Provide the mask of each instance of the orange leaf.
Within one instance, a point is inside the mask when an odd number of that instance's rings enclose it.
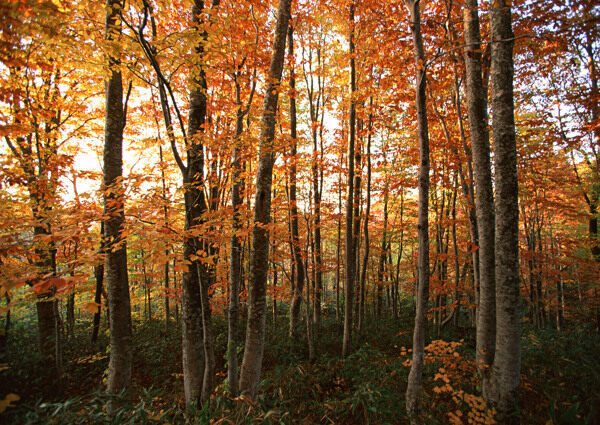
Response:
[[[93,314],[97,313],[98,312],[98,308],[101,307],[101,304],[93,302],[89,302],[84,305],[83,308]]]

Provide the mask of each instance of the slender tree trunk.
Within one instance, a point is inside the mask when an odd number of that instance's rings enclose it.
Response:
[[[458,182],[455,176],[455,185],[452,202],[452,230],[453,248],[455,272],[453,301],[454,305],[453,313],[453,326],[458,330],[460,319],[460,294],[459,287],[461,279],[460,278],[460,268],[456,226],[456,202],[458,187]]]
[[[73,289],[69,295],[67,301],[66,309],[67,319],[67,337],[70,339],[74,339],[75,317],[75,290]],[[78,245],[79,244],[75,243],[74,252],[74,259],[77,260],[78,249]],[[71,265],[70,276],[73,277],[75,276],[75,265]]]
[[[429,174],[429,147],[428,124],[426,101],[426,83],[425,54],[421,32],[420,11],[419,0],[405,0],[405,4],[409,10],[411,19],[411,31],[413,35],[416,76],[416,104],[418,123],[418,136],[420,155],[419,180],[418,227],[419,252],[418,257],[418,281],[415,322],[413,337],[413,348],[412,363],[408,379],[408,384],[406,394],[406,404],[408,415],[413,423],[418,422],[421,411],[422,385],[422,375],[424,359],[424,351],[427,304],[429,288],[429,237],[428,226]]]
[[[164,279],[165,298],[164,302],[165,310],[165,330],[168,334],[169,330],[170,316],[170,295],[169,286],[170,282],[169,269],[169,260],[168,262],[169,251],[168,246],[165,250]],[[168,228],[168,216],[167,193],[163,155],[162,145],[159,142],[159,155],[161,170],[162,191],[163,205],[163,216],[165,229]]]
[[[459,171],[459,175],[463,192],[467,203],[468,210],[470,243],[469,246],[471,253],[471,260],[473,268],[473,285],[475,305],[479,307],[479,290],[480,286],[479,281],[479,248],[479,239],[478,232],[474,190],[474,176],[472,162],[472,152],[468,144],[464,129],[462,114],[462,110],[460,92],[460,86],[458,74],[454,75],[454,102],[457,112],[457,118],[461,140],[463,144],[463,149],[466,157],[467,177],[460,166]],[[455,153],[458,157],[458,149],[452,148]],[[485,86],[483,92],[487,93]],[[449,133],[447,137],[449,140]]]
[[[303,263],[299,238],[298,212],[297,203],[297,148],[296,107],[295,76],[293,65],[293,27],[289,26],[287,35],[288,39],[288,53],[291,65],[290,72],[290,87],[291,91],[290,100],[290,133],[292,141],[291,162],[289,174],[290,186],[290,200],[291,232],[294,263],[296,272],[293,288],[292,300],[290,306],[290,316],[289,333],[291,345],[293,350],[299,348],[299,325],[302,297],[305,275],[305,269]]]
[[[383,302],[382,297],[382,292],[384,284],[387,253],[387,238],[388,216],[389,186],[389,181],[387,175],[385,176],[384,191],[384,218],[381,250],[378,273],[377,290],[377,297],[376,318],[381,320],[382,312],[382,306]],[[387,304],[388,312],[391,305],[391,297],[389,285],[385,285],[387,290]],[[386,161],[385,157],[386,153],[384,150],[384,165],[386,165]]]
[[[342,174],[341,170],[342,166],[342,159],[343,155],[340,155],[340,169],[338,181],[338,209],[337,232],[336,259],[336,284],[335,288],[336,292],[336,322],[340,323],[339,322],[341,314],[340,309],[340,288],[341,270],[340,266],[341,254],[341,232],[342,210]],[[342,136],[342,141],[344,138]]]
[[[350,353],[351,347],[352,327],[353,323],[352,316],[354,293],[353,295],[356,259],[353,232],[354,183],[355,174],[354,169],[356,125],[356,101],[355,97],[356,89],[356,77],[354,33],[355,29],[354,11],[355,7],[355,0],[351,0],[350,5],[349,23],[350,27],[349,42],[350,66],[350,100],[349,123],[349,136],[347,157],[348,165],[347,195],[346,214],[345,254],[346,266],[345,289],[344,322],[342,356],[345,357]]]
[[[307,345],[309,356],[309,361],[312,362],[315,358],[315,350],[313,338],[313,318],[311,312],[311,296],[310,289],[311,285],[307,283],[306,286],[306,304],[305,302],[307,341]],[[313,235],[310,227],[311,221],[309,211],[313,210],[309,202],[308,210],[306,214],[307,240],[305,248],[305,258],[309,258],[309,250],[310,248],[312,261],[312,276],[313,288],[315,288],[314,281],[315,283],[315,253]],[[305,276],[309,276],[308,260],[304,263],[305,271]],[[312,199],[312,194],[309,193],[309,199]],[[314,314],[314,309],[312,309],[312,310]]]
[[[176,297],[174,303],[175,301],[175,321],[177,328],[181,325],[180,321],[179,310],[179,303],[180,305],[179,297]],[[177,293],[178,286],[177,281],[177,274],[175,266],[176,266],[176,261],[177,260],[173,259],[173,288],[176,292]]]
[[[262,124],[256,182],[253,239],[249,287],[249,307],[244,355],[242,365],[240,379],[240,390],[255,399],[257,393],[261,372],[264,348],[266,305],[266,281],[268,265],[268,257],[269,235],[265,226],[270,222],[272,173],[275,156],[273,141],[275,131],[277,103],[285,53],[286,38],[290,16],[291,0],[279,0],[277,21],[268,81],[264,98]]]
[[[67,301],[66,309],[67,315],[67,335],[69,339],[74,339],[75,315],[75,308],[74,310],[75,302],[75,295],[74,291],[69,294]]]
[[[476,362],[484,387],[489,377],[490,367],[493,361],[495,345],[495,316],[494,221],[494,206],[490,159],[490,151],[487,110],[487,94],[484,90],[482,75],[481,46],[477,0],[467,0],[464,12],[465,38],[465,55],[468,110],[472,143],[475,181],[476,189],[475,198],[479,243],[479,272],[480,276],[479,301],[479,311],[477,325],[477,333]]]
[[[514,116],[513,81],[513,49],[514,39],[511,20],[511,7],[503,0],[494,3],[491,14],[492,66],[493,121],[492,126],[495,150],[496,198],[496,349],[492,371],[492,382],[490,390],[484,396],[496,406],[499,420],[505,423],[519,421],[514,417],[507,416],[517,408],[520,380],[521,358],[521,309],[520,305],[518,225],[519,216],[518,203],[518,187],[516,153],[516,138]]]
[[[106,112],[104,158],[104,212],[108,217],[104,226],[104,239],[106,243],[106,276],[107,280],[110,322],[110,352],[107,389],[109,393],[115,394],[128,389],[131,381],[132,355],[132,345],[131,313],[127,264],[126,242],[122,235],[125,223],[124,212],[124,199],[122,183],[123,143],[123,130],[125,125],[126,113],[123,103],[122,77],[118,69],[119,57],[109,57],[110,76],[106,82]],[[119,0],[107,0],[107,7],[105,36],[106,40],[118,40],[121,36],[120,14],[122,5]]]
[[[366,207],[364,223],[364,242],[365,246],[364,250],[361,277],[361,289],[362,293],[361,298],[361,314],[359,318],[359,330],[362,330],[365,313],[365,298],[364,294],[366,286],[367,271],[368,265],[370,245],[369,234],[369,223],[371,203],[371,146],[372,114],[372,106],[373,100],[371,96],[370,103],[371,111],[369,115],[369,132],[367,136],[367,192]],[[381,292],[382,286],[377,282],[378,313],[380,316],[381,310]]]
[[[321,301],[323,288],[322,275],[322,253],[321,230],[321,196],[319,180],[319,167],[323,167],[319,160],[317,141],[317,131],[316,124],[318,123],[317,118],[318,111],[315,112],[311,98],[311,114],[313,146],[313,162],[312,167],[313,187],[314,215],[313,219],[314,223],[314,242],[315,248],[314,252],[315,264],[314,266],[315,270],[314,316],[314,320],[315,326],[319,327],[321,312]]]
[[[11,322],[11,315],[10,304],[11,300],[8,292],[5,293],[6,305],[7,303],[5,318],[5,322],[3,332],[0,336],[0,352],[2,352],[6,347],[8,343],[9,338],[9,334]],[[1,266],[1,259],[0,264]]]
[[[93,326],[91,340],[92,344],[95,344],[97,340],[99,332],[101,315],[101,308],[103,288],[104,272],[104,260],[94,267],[95,283],[96,281],[95,289],[95,293],[94,302],[98,305],[96,313],[94,315],[93,322]],[[104,253],[104,235],[104,222],[101,222],[100,236],[101,240],[99,252],[102,256]]]
[[[359,142],[357,147],[355,147],[355,155],[354,162],[355,166],[354,181],[354,197],[353,226],[352,230],[353,234],[354,260],[355,269],[354,272],[356,287],[355,287],[354,314],[354,328],[359,330],[362,325],[363,313],[364,288],[360,279],[361,275],[361,261],[360,257],[361,247],[361,219],[363,207],[363,200],[361,195],[362,173],[362,129],[363,131],[362,119],[357,119],[357,134]]]
[[[403,255],[404,227],[404,191],[405,190],[401,189],[400,196],[401,200],[400,211],[400,223],[401,227],[400,234],[400,241],[398,249],[397,259],[396,266],[394,283],[395,291],[394,290],[395,296],[393,302],[394,319],[398,317],[398,304],[399,282],[400,263],[402,259]],[[412,252],[411,255],[412,258]]]
[[[242,247],[236,233],[241,229],[240,209],[242,205],[243,201],[240,190],[243,184],[241,174],[241,136],[243,132],[243,119],[245,114],[241,107],[240,85],[236,79],[236,97],[238,101],[238,109],[236,117],[236,137],[233,155],[232,188],[232,205],[233,211],[232,232],[230,254],[230,288],[228,314],[228,346],[227,350],[228,372],[228,383],[230,396],[237,396],[238,390],[238,356],[237,352],[239,328],[239,295],[241,284],[242,265],[241,260],[241,255]]]

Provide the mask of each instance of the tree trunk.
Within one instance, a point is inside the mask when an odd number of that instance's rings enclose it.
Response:
[[[240,207],[242,206],[241,190],[243,183],[241,160],[241,136],[243,132],[243,119],[248,110],[242,111],[240,85],[236,75],[236,99],[238,106],[236,117],[236,139],[233,153],[232,190],[232,206],[233,210],[232,231],[230,254],[230,288],[228,314],[228,342],[227,351],[228,373],[228,383],[230,396],[238,396],[238,356],[237,352],[239,328],[239,294],[241,285],[242,271],[241,255],[242,247],[236,232],[241,229]],[[250,106],[252,95],[250,97],[247,107]]]
[[[421,404],[422,392],[422,375],[424,360],[424,351],[427,304],[429,288],[429,238],[428,225],[429,175],[429,147],[428,124],[426,101],[426,82],[425,55],[421,30],[419,0],[405,0],[405,4],[409,10],[411,18],[411,31],[413,36],[416,78],[416,104],[418,123],[418,136],[420,155],[419,179],[418,187],[419,191],[418,212],[418,239],[419,243],[418,266],[418,284],[416,296],[416,311],[413,338],[413,348],[412,363],[409,375],[406,396],[407,413],[413,423],[417,422],[422,408]]]
[[[119,58],[109,56],[110,76],[106,83],[106,112],[104,158],[104,213],[109,218],[105,221],[104,238],[107,244],[106,268],[110,321],[110,353],[107,389],[109,393],[116,394],[128,389],[131,381],[132,353],[132,337],[130,299],[128,279],[126,241],[122,236],[125,222],[124,213],[124,199],[122,182],[123,146],[123,131],[126,119],[123,98],[122,77],[118,68]],[[120,10],[122,6],[119,0],[107,0],[107,8],[105,38],[109,40],[117,40],[121,38]]]
[[[200,406],[209,400],[214,387],[215,371],[214,348],[208,289],[210,285],[209,275],[205,265],[198,260],[190,260],[201,251],[208,251],[197,236],[188,234],[184,241],[184,258],[191,262],[183,276],[182,321],[184,388],[187,408],[195,404]],[[184,197],[186,212],[185,230],[189,231],[203,222],[203,215],[208,208],[204,194],[204,152],[203,139],[207,114],[207,88],[206,75],[202,65],[198,65],[194,73],[189,94],[189,114],[187,134],[188,143],[187,150],[187,167],[183,170],[185,191]],[[195,0],[191,12],[194,25],[205,24],[203,17],[205,3],[201,0]],[[202,64],[204,53],[204,45],[208,36],[206,29],[200,34],[199,42],[194,48],[197,63]],[[213,0],[212,4],[213,8],[220,2]]]
[[[458,187],[458,182],[455,176],[455,184],[452,201],[452,236],[453,242],[454,264],[455,272],[453,301],[454,305],[452,314],[453,326],[458,330],[460,319],[460,296],[459,287],[461,279],[460,278],[460,269],[458,245],[457,241],[456,222],[456,203]],[[466,265],[464,267],[466,270]]]
[[[170,314],[170,295],[169,286],[170,282],[169,269],[169,260],[168,262],[169,251],[168,246],[165,250],[164,279],[165,301],[164,299],[165,313],[165,330],[167,334],[169,332]],[[161,171],[162,190],[163,206],[163,216],[165,228],[168,228],[169,223],[168,222],[167,192],[165,174],[165,168],[163,158],[163,153],[162,146],[159,142],[159,155]]]
[[[369,223],[371,203],[371,146],[372,114],[373,99],[371,96],[370,103],[371,111],[369,115],[369,132],[367,136],[367,190],[366,207],[364,223],[364,242],[365,246],[364,250],[360,284],[362,293],[361,296],[361,312],[359,320],[359,330],[362,330],[364,324],[365,308],[365,298],[364,294],[366,286],[367,271],[368,265],[370,244],[369,235]],[[381,291],[382,287],[378,281],[377,285],[378,309],[380,315],[381,299]]]
[[[492,57],[493,133],[495,152],[496,192],[496,348],[493,366],[491,388],[484,396],[496,406],[499,420],[503,423],[519,420],[515,417],[509,418],[509,414],[517,408],[520,379],[521,353],[521,332],[518,242],[518,187],[516,153],[516,138],[514,116],[513,81],[513,50],[514,38],[511,21],[511,7],[502,0],[493,4],[491,19]]]
[[[5,322],[3,332],[0,336],[0,352],[3,352],[6,348],[9,338],[9,333],[11,325],[11,315],[10,304],[11,300],[8,292],[5,293],[6,305],[7,303],[5,318]],[[1,259],[0,262],[1,265]]]
[[[96,313],[94,314],[93,323],[93,327],[91,339],[92,344],[95,344],[97,340],[99,332],[101,315],[101,308],[103,288],[104,272],[104,260],[94,267],[94,272],[96,284],[95,289],[95,293],[94,302],[98,305]],[[101,222],[101,226],[100,233],[101,241],[99,251],[102,256],[104,253],[104,222]]]
[[[69,339],[74,339],[75,315],[75,294],[73,290],[69,295],[67,299],[66,311],[67,317],[67,335]]]
[[[290,322],[289,333],[291,345],[293,350],[299,348],[299,324],[303,289],[305,274],[305,269],[303,263],[299,238],[298,212],[297,203],[297,142],[296,111],[295,74],[293,67],[293,27],[290,25],[288,29],[288,53],[291,62],[290,81],[291,94],[290,97],[290,132],[292,145],[291,158],[291,164],[289,173],[290,187],[290,200],[291,230],[294,264],[296,272],[293,288],[292,300],[290,306]]]
[[[489,376],[490,367],[494,357],[495,335],[495,301],[494,236],[494,206],[490,159],[490,151],[487,110],[487,93],[484,89],[482,77],[481,44],[477,0],[468,0],[465,6],[464,14],[465,36],[465,57],[468,109],[473,154],[475,185],[476,189],[475,198],[479,243],[479,310],[477,326],[476,362],[484,387]]]
[[[384,285],[386,262],[388,252],[387,251],[387,238],[388,216],[389,188],[389,180],[387,175],[385,176],[384,191],[384,218],[381,250],[379,262],[377,288],[377,297],[376,318],[379,320],[382,316],[382,306],[383,302],[382,297],[382,290]],[[387,290],[387,302],[388,312],[392,303],[389,285],[385,285]],[[384,166],[388,165],[385,157],[387,149],[384,148]]]
[[[338,208],[337,231],[336,258],[336,283],[335,287],[336,293],[336,322],[340,323],[339,322],[341,314],[340,309],[340,287],[341,271],[340,267],[341,253],[341,239],[342,195],[342,169],[343,155],[340,155],[340,168],[338,182]],[[342,135],[342,141],[344,138],[342,133]]]
[[[354,17],[355,0],[351,0],[350,7],[349,22],[350,28],[349,43],[350,65],[350,101],[349,124],[349,137],[347,157],[348,165],[347,195],[346,214],[345,256],[346,264],[344,322],[342,356],[345,357],[350,353],[353,319],[352,321],[354,279],[355,273],[356,261],[355,248],[353,236],[354,180],[354,165],[355,149],[356,123],[356,102],[355,98],[356,86],[355,48],[354,39],[355,24]]]
[[[315,357],[315,350],[313,338],[313,332],[311,316],[310,302],[311,298],[310,293],[310,286],[312,285],[306,284],[306,304],[305,302],[306,309],[306,319],[307,337],[308,357],[310,362],[314,361]],[[304,264],[305,268],[305,275],[308,276],[307,262]],[[306,252],[308,258],[308,240],[307,242]]]
[[[321,318],[321,302],[323,286],[322,277],[322,253],[321,230],[321,194],[319,180],[319,167],[323,166],[319,160],[317,141],[317,129],[318,101],[316,108],[313,104],[312,93],[312,88],[309,93],[312,130],[313,149],[312,168],[311,166],[312,176],[314,211],[313,222],[314,240],[314,269],[315,277],[314,281],[315,285],[314,300],[314,323],[318,328]]]
[[[251,262],[249,288],[249,307],[244,355],[242,365],[240,379],[240,390],[255,399],[257,393],[261,372],[264,347],[266,307],[266,283],[268,264],[269,235],[265,226],[270,222],[272,173],[275,156],[273,141],[275,129],[277,104],[284,59],[286,38],[290,16],[291,0],[279,0],[277,21],[268,81],[264,98],[262,124],[256,182],[252,255]]]
[[[184,382],[184,390],[187,408],[201,404],[201,392],[203,377],[204,362],[202,320],[202,311],[199,280],[196,265],[192,263],[183,271],[182,288],[182,355]],[[191,211],[193,207],[193,195],[189,189],[184,196],[186,209],[186,217],[185,228],[189,229],[192,224]],[[186,238],[183,245],[183,257],[189,259],[192,255],[196,255],[194,239]]]

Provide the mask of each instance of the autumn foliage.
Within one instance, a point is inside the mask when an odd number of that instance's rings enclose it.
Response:
[[[419,1],[423,54],[415,59],[408,0],[293,0],[280,81],[273,73],[282,13],[276,1],[133,0],[129,2],[10,0],[0,3],[0,343],[0,383],[0,417],[20,424],[28,414],[42,424],[54,408],[66,423],[86,423],[81,410],[109,421],[103,411],[105,404],[135,423],[199,421],[214,423],[409,423],[404,398],[413,352],[411,342],[420,277],[419,183],[420,158],[417,117],[421,111],[414,95],[424,75],[429,156],[428,219],[428,299],[424,305],[423,414],[419,420],[434,423],[502,423],[495,406],[488,403],[480,379],[486,372],[475,362],[476,332],[480,311],[480,242],[477,225],[478,166],[470,121],[469,59],[479,59],[490,149],[492,197],[498,196],[498,141],[493,139],[493,94],[491,13],[495,2],[444,0]],[[597,352],[600,327],[600,249],[598,216],[600,205],[600,10],[595,1],[559,2],[511,1],[518,196],[518,276],[522,338],[520,397],[512,420],[523,423],[598,423],[598,390],[569,387],[577,372],[570,364]],[[125,246],[133,339],[133,373],[120,407],[114,407],[103,392],[90,396],[94,388],[105,388],[110,351],[108,302],[114,275],[104,269],[108,257]],[[106,84],[117,72],[123,79],[123,175],[105,185]],[[263,327],[257,382],[244,384],[243,352],[252,348],[253,320]],[[481,39],[474,51],[465,40],[467,8],[474,3],[479,14]],[[566,347],[579,331],[591,335],[583,350]],[[106,15],[115,17],[121,35],[107,37]],[[109,236],[105,227],[122,214],[118,235]],[[267,161],[271,165],[268,201],[264,196]],[[588,376],[600,376],[597,366],[585,365]],[[546,360],[540,351],[544,343],[554,346]],[[266,256],[264,271],[256,264],[257,253]],[[268,204],[267,215],[259,220],[256,210]],[[250,296],[262,284],[265,298]],[[273,121],[272,138],[265,129]]]

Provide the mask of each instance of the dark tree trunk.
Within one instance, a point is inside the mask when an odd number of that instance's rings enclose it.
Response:
[[[275,156],[273,141],[275,131],[277,103],[285,53],[286,38],[290,16],[291,0],[279,0],[277,20],[268,81],[264,98],[262,124],[256,182],[253,239],[249,287],[249,306],[245,347],[240,378],[240,390],[255,399],[257,393],[261,372],[264,347],[266,308],[266,283],[268,264],[269,235],[265,226],[270,222],[272,173]]]
[[[128,389],[131,381],[132,353],[132,337],[130,300],[128,279],[126,242],[122,235],[125,223],[124,212],[124,199],[122,182],[123,146],[123,131],[126,119],[123,98],[122,78],[118,67],[119,57],[109,57],[110,76],[106,83],[106,112],[104,158],[104,210],[107,217],[104,230],[104,239],[106,243],[106,267],[110,321],[110,352],[107,389],[109,393],[115,394]],[[117,41],[121,36],[120,15],[122,4],[117,0],[107,0],[107,7],[105,39]]]
[[[383,302],[382,297],[383,297],[382,293],[383,289],[386,264],[386,260],[388,256],[387,247],[388,208],[389,194],[389,181],[386,175],[384,186],[384,219],[382,237],[382,241],[378,272],[377,287],[377,295],[376,318],[379,320],[382,316],[382,306]],[[391,295],[389,285],[386,285],[387,302],[388,312],[391,304],[392,293]],[[387,163],[385,158],[386,152],[384,149],[384,167]]]
[[[369,115],[369,132],[367,136],[367,190],[366,207],[364,223],[364,244],[365,244],[360,282],[361,292],[361,312],[359,318],[359,330],[362,330],[364,324],[365,314],[365,293],[370,246],[369,231],[369,225],[371,202],[371,141],[372,119],[372,110]],[[380,315],[381,297],[381,286],[378,282],[377,287],[377,292],[379,313]],[[371,96],[370,102],[371,111],[373,100]]]
[[[293,62],[291,62],[290,73],[290,87],[292,91],[290,97],[290,135],[292,140],[291,157],[292,162],[290,166],[289,176],[290,186],[289,194],[290,200],[291,231],[294,266],[296,271],[293,286],[292,300],[290,306],[290,320],[289,333],[291,345],[293,350],[299,348],[299,326],[301,306],[305,275],[305,269],[303,263],[299,238],[298,210],[297,205],[297,144],[296,111],[295,74],[293,67]],[[288,53],[290,60],[293,61],[293,27],[289,25],[288,32]]]
[[[165,313],[165,331],[169,333],[170,317],[170,295],[169,286],[170,282],[169,269],[169,260],[168,262],[169,251],[168,246],[165,250],[164,279],[165,301],[164,299]],[[165,175],[165,166],[163,156],[162,144],[159,144],[159,155],[161,170],[162,192],[163,204],[163,216],[165,229],[169,226],[168,220],[167,191]]]
[[[348,165],[347,195],[346,214],[346,228],[345,243],[346,251],[345,256],[346,264],[344,322],[342,356],[345,357],[350,353],[353,321],[352,315],[354,292],[353,294],[356,263],[355,248],[353,234],[354,181],[355,175],[354,169],[355,149],[356,125],[356,102],[355,98],[356,86],[356,78],[354,33],[355,29],[354,12],[355,5],[354,0],[351,0],[350,7],[349,23],[350,27],[349,43],[350,63],[350,96],[349,129],[349,137],[347,157]]]
[[[103,288],[104,272],[104,261],[101,262],[94,267],[95,282],[96,280],[94,302],[98,305],[97,310],[93,318],[93,326],[91,340],[92,344],[96,344],[99,332],[101,315],[101,308]],[[103,244],[104,224],[102,221],[101,226],[101,242],[100,253],[103,254]]]
[[[5,322],[3,332],[0,336],[0,352],[5,350],[9,339],[9,334],[11,322],[11,315],[10,304],[11,300],[7,291],[5,294],[5,296],[7,307],[5,317]],[[1,259],[0,262],[1,265]]]
[[[214,347],[208,289],[210,285],[209,273],[206,266],[197,259],[192,259],[201,251],[208,252],[208,247],[204,245],[198,237],[188,233],[184,241],[184,257],[191,262],[183,276],[182,319],[184,386],[187,407],[202,405],[209,400],[214,388],[215,370]],[[205,71],[202,65],[205,50],[204,45],[208,36],[206,29],[199,34],[199,41],[194,50],[195,59],[199,65],[194,70],[189,95],[189,114],[187,134],[187,167],[182,170],[185,189],[184,197],[186,212],[185,230],[189,232],[203,223],[203,216],[207,209],[207,204],[204,194],[204,150],[203,141],[207,112],[207,84]],[[205,24],[204,13],[204,1],[195,0],[191,12],[194,25]],[[212,1],[213,8],[219,4],[217,0]]]
[[[237,349],[239,342],[239,314],[240,304],[239,297],[242,281],[242,246],[236,233],[242,228],[240,209],[243,203],[242,192],[245,183],[241,174],[242,170],[241,136],[243,132],[243,120],[251,105],[255,86],[253,85],[245,110],[242,108],[241,93],[241,88],[238,78],[239,74],[236,70],[235,79],[237,112],[236,117],[236,138],[233,152],[232,191],[232,206],[233,210],[232,231],[230,254],[230,288],[228,314],[228,346],[227,350],[229,394],[236,397],[238,393],[238,358]]]

